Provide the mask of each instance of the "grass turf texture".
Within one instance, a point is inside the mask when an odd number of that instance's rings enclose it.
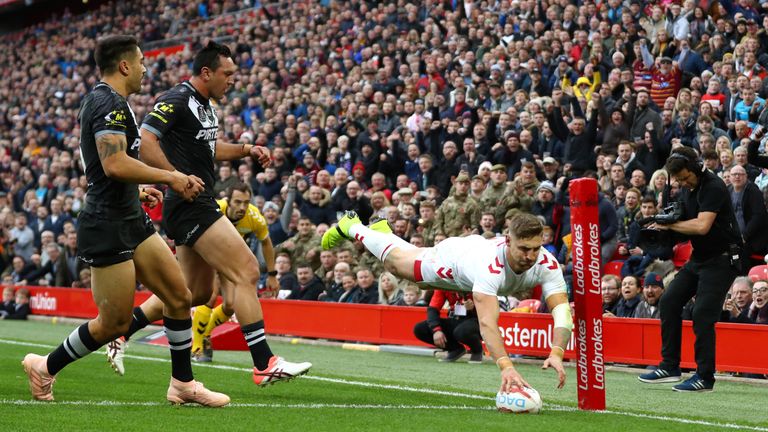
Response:
[[[718,381],[713,394],[682,394],[671,391],[671,385],[642,385],[633,374],[607,372],[608,414],[576,411],[575,369],[568,367],[568,382],[564,390],[555,390],[556,375],[532,365],[517,365],[523,375],[542,395],[545,405],[541,415],[515,415],[496,413],[493,400],[498,384],[498,372],[494,365],[442,364],[432,358],[386,353],[350,351],[341,348],[271,343],[273,350],[290,360],[314,362],[310,375],[288,383],[258,389],[251,381],[249,353],[216,351],[214,367],[194,366],[196,377],[210,388],[228,393],[234,406],[221,409],[170,406],[164,401],[170,373],[167,349],[132,343],[127,354],[142,358],[126,358],[126,377],[116,376],[108,366],[103,352],[92,354],[62,371],[54,387],[55,403],[32,403],[20,361],[26,352],[46,353],[70,333],[74,326],[43,323],[1,321],[0,326],[0,431],[83,430],[198,430],[358,431],[363,430],[457,430],[478,426],[484,430],[535,429],[591,431],[672,431],[749,430],[768,431],[768,386]]]

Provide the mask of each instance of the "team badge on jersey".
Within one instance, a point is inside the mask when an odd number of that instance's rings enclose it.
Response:
[[[167,118],[166,118],[168,114],[172,114],[174,111],[174,105],[164,102],[159,102],[153,106],[153,111],[148,114],[155,117],[164,123],[168,122]]]
[[[198,118],[202,124],[208,121],[207,113],[206,109],[202,106],[198,106]]]
[[[123,110],[113,110],[104,117],[105,121],[105,125],[109,127],[115,127],[126,128],[126,124],[127,116]]]

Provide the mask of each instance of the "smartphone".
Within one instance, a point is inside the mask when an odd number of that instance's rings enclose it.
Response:
[[[460,165],[462,166],[460,167],[461,171],[469,172],[468,168],[468,164],[465,163]]]

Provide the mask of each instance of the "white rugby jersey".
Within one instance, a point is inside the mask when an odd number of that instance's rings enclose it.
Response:
[[[558,262],[552,254],[542,248],[533,267],[520,274],[515,273],[507,262],[506,253],[508,247],[504,238],[486,239],[477,234],[465,237],[455,237],[446,239],[433,248],[427,250],[421,257],[421,271],[424,284],[447,290],[467,292],[476,292],[489,295],[514,296],[520,298],[528,295],[537,284],[542,286],[544,298],[556,293],[567,293],[566,284]]]

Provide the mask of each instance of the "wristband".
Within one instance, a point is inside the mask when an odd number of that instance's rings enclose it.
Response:
[[[267,275],[271,277],[277,276],[278,272],[275,270],[271,271],[269,271],[268,270]]]
[[[565,350],[561,347],[554,345],[553,345],[551,349],[550,356],[554,355],[558,357],[562,360],[564,357]],[[559,352],[555,351],[559,349]]]
[[[439,326],[437,326],[432,329],[433,334],[439,331],[442,331],[442,328]]]
[[[513,364],[512,360],[507,356],[503,356],[496,360],[496,364],[499,369],[503,371],[503,370],[514,367]]]

